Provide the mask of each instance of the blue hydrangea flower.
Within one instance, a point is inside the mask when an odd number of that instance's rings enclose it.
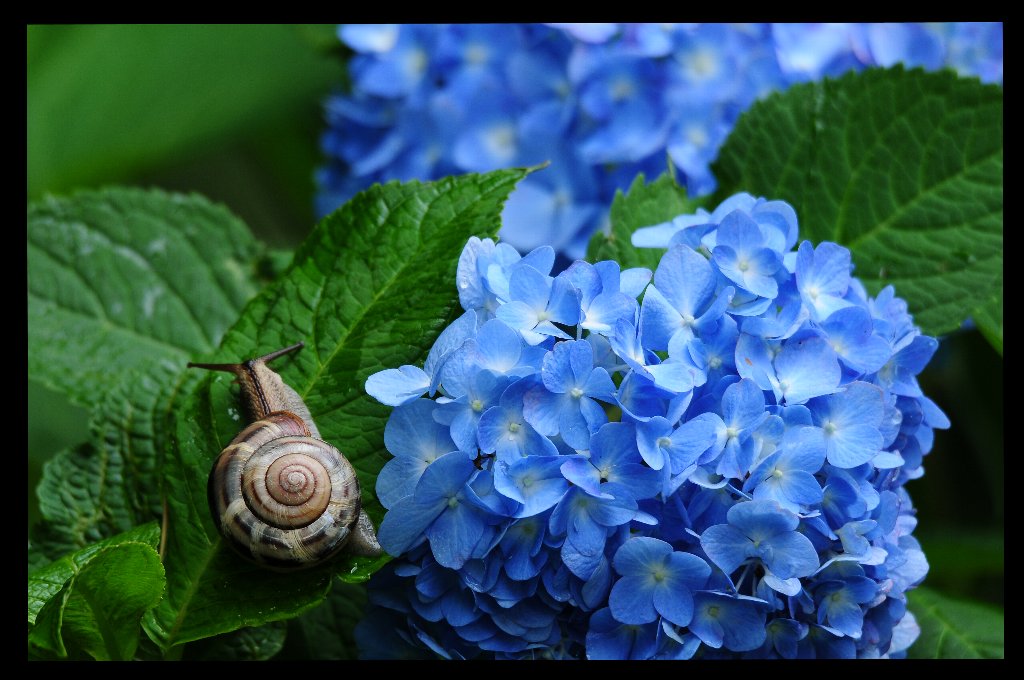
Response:
[[[938,406],[922,394],[917,378],[938,344],[921,333],[891,287],[872,299],[852,274],[849,253],[839,245],[800,243],[796,212],[785,203],[739,193],[715,208],[637,231],[635,242],[666,249],[655,271],[621,269],[616,262],[576,263],[552,275],[555,251],[545,246],[523,256],[503,243],[471,238],[460,259],[455,288],[466,312],[439,336],[423,367],[386,368],[367,378],[367,392],[394,408],[384,431],[390,458],[377,477],[376,494],[388,511],[378,532],[382,546],[395,558],[370,581],[371,612],[357,632],[363,655],[459,658],[872,658],[903,655],[919,630],[906,611],[906,594],[927,575],[928,563],[912,533],[917,521],[904,484],[920,475],[936,429],[950,426]],[[636,51],[661,49],[657,40],[637,37]],[[466,66],[465,78],[485,76]]]
[[[591,234],[607,225],[609,207],[617,190],[626,190],[636,174],[660,175],[669,161],[691,196],[711,193],[717,185],[709,167],[740,114],[759,98],[796,83],[865,68],[900,63],[932,69],[950,67],[993,83],[1002,83],[1002,23],[952,23],[800,24],[565,24],[345,25],[338,28],[338,40],[354,54],[347,62],[350,90],[332,95],[325,104],[327,127],[320,142],[327,162],[318,172],[317,212],[330,213],[357,192],[377,182],[414,179],[427,180],[460,173],[551,162],[551,166],[524,179],[506,203],[501,239],[524,253],[546,244],[565,257],[563,264],[583,256]],[[748,284],[768,286],[768,279],[734,272]],[[761,252],[751,273],[772,265],[770,256]],[[775,247],[766,234],[767,246],[781,253],[792,249]],[[725,250],[717,257],[733,259]]]

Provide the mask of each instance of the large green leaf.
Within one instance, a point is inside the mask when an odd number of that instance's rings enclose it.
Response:
[[[155,549],[159,540],[159,530],[156,523],[150,523],[94,544],[34,571],[28,579],[28,617],[30,649],[63,658],[87,655],[99,659],[127,659],[132,657],[139,637],[139,622],[143,612],[156,604],[164,589],[163,569]]]
[[[665,173],[649,184],[645,184],[643,175],[637,175],[627,194],[617,191],[610,213],[610,229],[606,232],[602,231],[595,234],[588,245],[587,257],[589,261],[616,260],[623,269],[634,267],[645,267],[654,271],[664,253],[662,249],[636,248],[631,243],[631,236],[636,229],[670,221],[676,216],[694,212],[698,203],[687,198],[685,190],[678,185],[671,174]]]
[[[934,335],[950,332],[995,295],[1001,304],[1002,202],[1002,88],[946,72],[932,73],[900,68],[874,70],[797,86],[756,103],[739,120],[713,168],[719,182],[718,201],[739,190],[791,203],[799,216],[802,239],[839,242],[851,249],[857,274],[873,294],[892,283],[926,333]]]
[[[383,516],[373,494],[375,476],[388,458],[383,445],[383,430],[389,410],[366,395],[362,386],[369,375],[381,369],[422,362],[438,333],[461,312],[454,283],[457,260],[469,236],[492,237],[498,232],[503,202],[527,170],[507,170],[481,175],[469,175],[428,183],[375,185],[323,220],[296,254],[294,262],[280,281],[266,288],[248,306],[212,361],[239,361],[304,340],[307,348],[274,364],[283,377],[305,400],[325,439],[338,445],[358,471],[364,505],[376,522]],[[344,558],[332,564],[292,574],[274,573],[243,561],[223,544],[208,513],[206,490],[207,476],[214,457],[240,428],[238,404],[225,374],[212,374],[178,409],[174,446],[163,472],[169,513],[166,559],[168,594],[145,620],[146,632],[165,649],[199,638],[295,616],[316,606],[325,596],[335,573],[347,580],[363,580],[388,559]]]
[[[256,292],[255,274],[260,249],[245,226],[227,210],[200,197],[130,189],[116,189],[78,194],[69,198],[48,198],[28,207],[29,346],[28,361],[29,377],[68,394],[74,402],[95,407],[111,389],[160,364],[178,371],[192,356],[213,350],[246,301]]]
[[[1004,616],[1002,612],[990,606],[949,598],[927,588],[918,588],[909,594],[909,606],[921,629],[921,634],[907,654],[914,658],[942,658],[946,659],[979,658],[1004,658]]]
[[[343,63],[320,53],[295,27],[283,25],[216,25],[112,25],[36,26],[28,27],[28,188],[30,197],[118,179],[168,160],[176,160],[193,150],[228,136],[236,136],[279,119],[315,116],[316,104],[331,85],[341,82]]]

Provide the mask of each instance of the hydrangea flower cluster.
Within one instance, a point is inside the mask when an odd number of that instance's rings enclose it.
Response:
[[[472,238],[458,261],[457,287],[464,314],[440,334],[424,365],[381,370],[367,379],[366,392],[394,409],[385,428],[385,445],[393,457],[380,471],[375,492],[388,511],[377,533],[384,549],[396,558],[370,581],[371,612],[356,631],[365,657],[428,653],[449,657],[639,659],[898,656],[918,635],[904,595],[924,578],[929,566],[912,533],[917,520],[903,483],[923,474],[922,459],[932,446],[934,429],[950,426],[942,411],[922,393],[916,379],[938,346],[936,339],[922,335],[891,286],[872,299],[851,272],[850,252],[837,244],[798,242],[797,215],[788,204],[739,193],[716,208],[636,231],[634,246],[668,248],[655,271],[621,268],[617,262],[576,262],[553,277],[554,249],[542,246],[522,258],[510,245]]]
[[[352,91],[331,97],[325,105],[328,128],[320,142],[328,163],[318,171],[318,211],[324,215],[375,182],[433,178],[551,161],[550,167],[525,179],[506,204],[501,239],[523,253],[548,244],[570,261],[583,256],[589,236],[607,222],[607,209],[618,189],[625,190],[636,174],[661,175],[669,158],[690,195],[706,194],[716,186],[709,166],[741,112],[761,96],[790,84],[872,66],[901,63],[933,69],[949,66],[989,82],[1002,82],[1002,25],[998,23],[888,24],[754,24],[346,25],[339,28],[339,39],[355,53],[348,64]]]

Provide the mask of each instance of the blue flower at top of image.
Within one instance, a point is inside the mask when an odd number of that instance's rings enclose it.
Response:
[[[386,368],[366,378],[367,393],[393,408],[383,434],[389,455],[374,489],[387,511],[378,535],[392,559],[369,583],[371,611],[357,631],[363,657],[634,659],[901,657],[920,631],[906,609],[906,594],[927,576],[928,562],[913,535],[916,515],[904,483],[920,476],[936,430],[951,423],[916,381],[938,344],[922,333],[890,286],[872,298],[853,274],[849,251],[837,244],[800,242],[797,214],[787,203],[737,193],[712,209],[637,231],[634,245],[667,248],[654,271],[578,261],[555,273],[555,250],[544,246],[522,255],[504,244],[473,237],[464,247],[453,288],[465,311],[436,340],[422,367]],[[381,627],[394,630],[386,646],[375,640]]]
[[[317,213],[325,215],[371,184],[393,180],[430,180],[449,175],[550,162],[550,166],[525,178],[509,198],[503,214],[502,241],[525,253],[545,244],[559,253],[559,269],[584,255],[590,236],[608,224],[608,209],[617,191],[626,190],[637,175],[660,176],[670,165],[691,196],[709,195],[717,185],[710,167],[741,113],[758,99],[797,83],[869,67],[899,64],[933,70],[948,67],[988,83],[1002,83],[1002,23],[941,23],[793,24],[427,24],[341,25],[337,37],[352,54],[347,63],[350,87],[325,101],[326,128],[320,141],[326,162],[317,172]],[[756,298],[767,291],[770,257],[762,252],[747,270],[725,269]],[[764,243],[781,254],[791,249]]]

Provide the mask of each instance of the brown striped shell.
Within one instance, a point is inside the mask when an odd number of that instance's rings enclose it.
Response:
[[[245,557],[272,569],[287,570],[317,565],[347,549],[352,554],[378,555],[381,551],[371,522],[361,508],[359,483],[352,465],[337,448],[322,440],[303,401],[264,363],[303,346],[299,344],[241,364],[192,364],[188,365],[236,373],[247,409],[256,420],[241,431],[219,455],[209,475],[208,492],[213,520],[228,543]]]

